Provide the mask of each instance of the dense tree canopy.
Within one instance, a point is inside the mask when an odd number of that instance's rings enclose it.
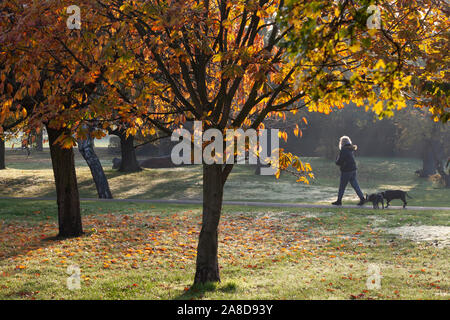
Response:
[[[286,44],[298,62],[303,74],[318,73],[313,79],[301,82],[309,93],[308,98],[314,101],[313,109],[325,110],[334,106],[341,106],[344,101],[353,101],[359,106],[370,108],[381,116],[392,115],[394,110],[406,107],[406,99],[413,101],[417,107],[428,107],[436,118],[446,122],[449,116],[448,85],[448,50],[449,36],[448,5],[443,1],[293,1],[287,1],[281,19],[289,30]],[[374,9],[379,13],[379,25],[370,29],[370,25]]]

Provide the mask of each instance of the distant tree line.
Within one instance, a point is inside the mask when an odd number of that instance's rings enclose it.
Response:
[[[340,109],[335,109],[328,115],[312,112],[300,113],[294,116],[299,123],[305,115],[309,123],[303,130],[301,137],[292,136],[281,146],[292,152],[297,152],[306,156],[319,156],[334,159],[338,150],[338,140],[343,134],[351,137],[354,143],[358,145],[358,155],[370,157],[407,157],[423,159],[423,172],[419,173],[425,176],[436,173],[437,163],[445,163],[450,155],[450,129],[440,122],[435,122],[422,109],[408,108],[398,111],[395,117],[391,118],[378,119],[373,113],[365,112],[364,108],[351,107]],[[323,121],[326,116],[329,122]]]

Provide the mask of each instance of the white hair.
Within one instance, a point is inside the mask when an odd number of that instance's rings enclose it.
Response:
[[[347,136],[342,136],[339,141],[339,149],[341,150],[343,146],[348,145],[346,144],[350,144],[351,146],[352,142],[351,139]]]

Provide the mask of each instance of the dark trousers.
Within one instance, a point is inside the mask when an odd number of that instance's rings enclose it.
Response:
[[[345,190],[346,187],[349,182],[361,200],[363,200],[364,196],[359,186],[358,182],[356,178],[356,169],[355,171],[347,172],[341,172],[340,183],[338,195],[338,201],[341,201],[343,197]]]

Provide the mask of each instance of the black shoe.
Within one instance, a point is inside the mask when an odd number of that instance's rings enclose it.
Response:
[[[332,203],[332,205],[341,206],[342,205],[341,201],[336,201]]]
[[[359,206],[363,206],[365,203],[365,199],[360,199],[360,201],[357,205]]]

